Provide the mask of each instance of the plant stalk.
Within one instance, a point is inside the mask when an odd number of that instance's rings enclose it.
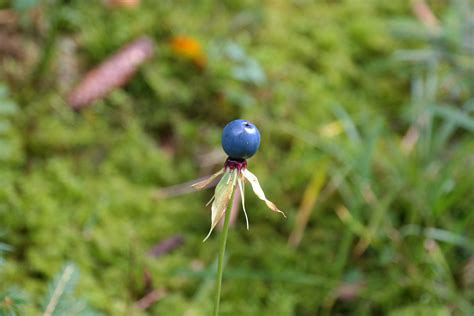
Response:
[[[219,312],[220,297],[221,291],[223,271],[223,265],[227,238],[229,227],[230,220],[231,210],[226,210],[223,229],[221,233],[220,245],[218,257],[218,265],[216,283],[216,293],[215,298],[214,311],[213,315],[218,316]]]

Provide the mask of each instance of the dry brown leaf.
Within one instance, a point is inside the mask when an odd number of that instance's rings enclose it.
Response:
[[[89,105],[93,102],[102,98],[115,89],[125,84],[133,75],[137,71],[138,67],[153,56],[154,52],[154,42],[149,37],[142,37],[129,44],[113,55],[101,64],[89,72],[84,78],[72,91],[68,97],[68,102],[70,106],[76,110]]]

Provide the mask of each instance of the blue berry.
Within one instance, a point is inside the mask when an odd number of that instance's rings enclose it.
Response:
[[[247,159],[253,156],[259,148],[260,142],[260,135],[259,131],[255,125],[245,120],[239,119],[229,123],[224,127],[222,137],[222,146],[226,154],[232,159],[242,160],[243,159]]]

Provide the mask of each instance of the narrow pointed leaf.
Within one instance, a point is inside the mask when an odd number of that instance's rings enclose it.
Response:
[[[262,188],[261,187],[258,180],[256,176],[247,169],[244,169],[242,172],[244,176],[250,183],[254,192],[257,196],[259,198],[265,202],[266,204],[272,211],[280,213],[285,217],[286,217],[284,213],[280,210],[279,210],[275,204],[267,199]]]
[[[244,178],[239,176],[238,180],[239,189],[241,194],[241,198],[242,206],[246,222],[246,227],[248,231],[249,229],[249,222],[248,217],[245,206],[245,202],[244,187]]]
[[[208,202],[207,202],[205,206],[207,207],[208,206],[214,201],[215,196],[214,194]]]
[[[214,200],[211,207],[212,214],[211,217],[211,226],[210,230],[208,234],[203,241],[203,242],[207,240],[215,227],[224,215],[232,195],[235,184],[236,176],[236,171],[223,172],[225,173],[217,185],[215,191]]]
[[[219,176],[224,172],[224,169],[222,169],[220,170],[206,179],[193,184],[192,183],[192,187],[196,189],[196,190],[200,190],[204,189],[208,186]]]

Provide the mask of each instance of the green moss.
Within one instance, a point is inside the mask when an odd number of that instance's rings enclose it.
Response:
[[[0,87],[9,86],[9,94],[0,89],[0,242],[13,246],[13,251],[0,253],[0,295],[16,287],[28,294],[21,307],[24,314],[40,314],[49,283],[67,262],[75,262],[80,272],[76,294],[97,310],[108,315],[210,315],[218,238],[202,243],[210,221],[209,210],[204,206],[212,192],[157,199],[156,189],[189,181],[219,168],[225,157],[214,159],[210,152],[220,152],[220,129],[230,120],[244,116],[256,124],[262,133],[262,146],[257,156],[249,161],[249,168],[258,175],[267,195],[288,213],[286,221],[271,213],[249,190],[246,197],[251,229],[246,231],[241,214],[229,237],[221,307],[222,315],[404,314],[453,312],[468,315],[473,289],[463,271],[472,256],[474,167],[472,161],[472,63],[466,58],[461,30],[462,12],[456,4],[434,7],[447,31],[438,40],[432,40],[412,16],[409,4],[401,1],[292,1],[282,2],[236,1],[192,3],[156,2],[150,0],[133,9],[111,9],[98,2],[41,3],[39,8],[44,28],[26,19],[13,38],[33,45],[39,56],[26,55],[23,60],[0,53],[4,78]],[[129,41],[145,33],[156,41],[157,54],[129,83],[80,113],[70,110],[61,91],[69,90],[57,75],[64,59],[58,39],[71,38],[77,45],[71,56],[76,65],[69,75],[82,74]],[[288,237],[297,224],[301,199],[315,171],[324,163],[328,163],[328,180],[317,202],[298,248],[288,246]],[[168,42],[175,35],[193,36],[203,44],[208,64],[203,70],[173,53]],[[183,236],[185,244],[170,254],[155,259],[148,255],[149,248],[176,234]],[[157,289],[166,288],[167,296],[141,313],[134,304],[150,290],[150,281]],[[416,126],[425,114],[431,124],[421,128],[417,144],[409,154],[401,146],[409,126]],[[340,284],[358,284],[353,300],[340,294]],[[421,47],[439,59],[413,60],[420,53],[406,50]],[[350,217],[340,216],[345,207]]]

